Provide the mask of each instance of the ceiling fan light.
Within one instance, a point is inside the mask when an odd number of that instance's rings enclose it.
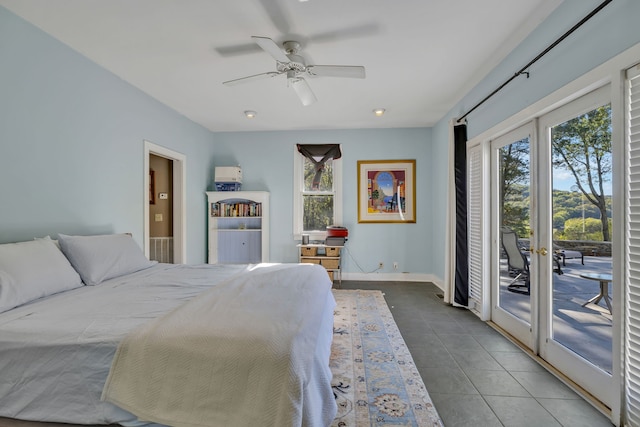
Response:
[[[249,110],[245,110],[244,113],[246,117],[246,118],[251,119],[255,118],[257,114],[255,111]]]
[[[376,117],[380,117],[384,115],[386,111],[384,108],[377,108],[373,110],[373,112]]]

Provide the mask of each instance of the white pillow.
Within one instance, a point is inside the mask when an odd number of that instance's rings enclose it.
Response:
[[[33,239],[36,240],[42,240],[40,239],[48,240],[52,241],[56,246],[59,250],[60,248],[60,246],[58,240],[52,239],[50,239],[52,238],[48,235],[41,238],[37,237]]]
[[[156,261],[149,261],[131,236],[126,234],[99,235],[89,236],[72,236],[59,234],[58,238],[62,251],[67,257],[86,285],[97,285],[105,280],[117,277],[144,269],[156,264]]]
[[[37,239],[37,240],[0,245],[0,313],[36,299],[82,286],[80,277],[60,250],[51,239]]]

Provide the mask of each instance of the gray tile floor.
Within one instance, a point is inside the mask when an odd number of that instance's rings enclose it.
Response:
[[[385,293],[385,298],[435,405],[446,427],[472,426],[476,427],[503,426],[525,427],[570,426],[612,426],[607,418],[499,333],[468,311],[446,305],[438,295],[442,292],[431,283],[342,281],[342,289],[379,289]]]

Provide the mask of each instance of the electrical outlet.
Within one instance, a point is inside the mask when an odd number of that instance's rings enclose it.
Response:
[[[393,268],[396,272],[398,269],[399,265],[397,264],[400,264],[396,261],[394,261],[393,264]]]
[[[378,269],[382,269],[384,268],[384,264],[381,260],[378,265]]]

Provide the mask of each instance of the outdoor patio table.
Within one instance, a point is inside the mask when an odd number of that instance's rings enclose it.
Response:
[[[591,280],[599,281],[600,285],[600,290],[599,294],[590,299],[582,305],[583,307],[590,303],[593,303],[597,305],[600,300],[604,299],[610,313],[612,313],[611,299],[609,295],[608,288],[609,283],[612,282],[612,275],[604,273],[582,273],[580,277]]]

